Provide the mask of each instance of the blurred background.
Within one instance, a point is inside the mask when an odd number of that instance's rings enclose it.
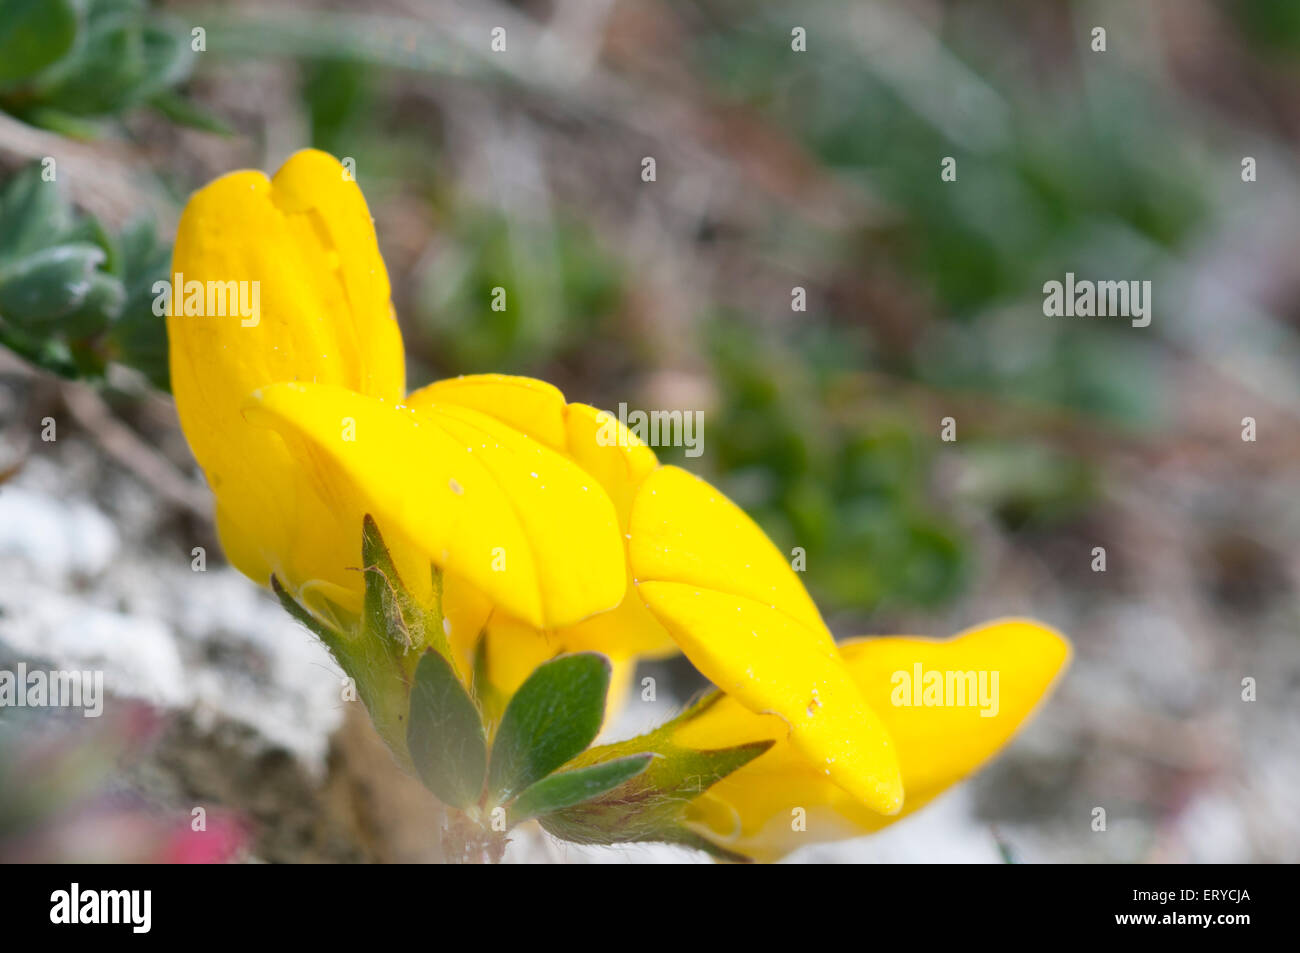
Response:
[[[806,550],[805,580],[836,634],[951,634],[997,615],[1032,614],[1072,636],[1077,660],[1048,705],[998,762],[932,807],[870,839],[803,850],[794,859],[873,861],[1300,861],[1300,546],[1300,163],[1300,5],[1289,0],[962,1],[594,0],[158,3],[129,0],[0,0],[0,662],[103,669],[110,692],[153,713],[146,744],[136,723],[97,726],[124,754],[80,775],[39,754],[87,741],[81,718],[0,717],[0,856],[74,856],[105,840],[57,837],[75,823],[120,830],[111,810],[186,828],[196,805],[228,817],[192,856],[294,861],[437,860],[428,795],[394,768],[363,715],[338,702],[334,663],[268,596],[221,563],[206,492],[166,397],[166,339],[148,287],[166,275],[176,216],[191,190],[235,167],[271,170],[307,144],[352,159],[375,220],[406,342],[412,387],[451,374],[497,371],[537,375],[595,406],[703,410],[703,455],[662,447],[660,455],[718,483],[786,550]],[[1042,284],[1065,276],[1152,281],[1153,321],[1044,316]],[[507,859],[611,863],[685,859],[672,849],[589,850],[521,836]],[[660,684],[659,707],[626,712],[626,731],[656,720],[703,684],[686,661],[647,665]],[[508,311],[489,309],[494,286],[509,289]],[[193,573],[194,546],[207,551],[206,575]],[[942,418],[955,418],[957,440],[940,440]],[[940,180],[943,157],[956,159],[956,181]]]

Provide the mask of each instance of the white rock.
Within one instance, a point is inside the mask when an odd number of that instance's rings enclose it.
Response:
[[[36,492],[19,485],[0,486],[0,557],[15,557],[29,562],[42,578],[99,575],[112,561],[119,551],[119,536],[114,524],[95,507],[84,500],[64,500]]]

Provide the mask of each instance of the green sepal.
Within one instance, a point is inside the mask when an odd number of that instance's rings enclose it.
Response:
[[[327,624],[301,606],[285,588],[274,574],[270,581],[271,587],[281,604],[291,616],[319,637],[355,686],[358,698],[365,706],[377,730],[404,765],[410,767],[410,758],[406,748],[406,741],[409,706],[409,682],[407,676],[386,646],[364,632],[348,633]]]
[[[363,607],[360,619],[332,605],[332,618],[321,618],[299,605],[275,577],[271,586],[287,611],[321,638],[354,684],[378,731],[405,767],[414,767],[407,745],[412,684],[425,651],[431,649],[440,655],[454,672],[455,668],[444,631],[441,604],[441,573],[431,566],[434,599],[426,606],[413,598],[403,583],[375,521],[367,514],[363,520],[360,551],[364,583]]]
[[[486,629],[478,635],[472,659],[471,678],[472,692],[487,725],[494,726],[499,723],[510,697],[491,682],[487,649],[487,637]]]
[[[553,772],[585,749],[596,737],[603,721],[606,696],[611,674],[610,662],[602,655],[590,651],[560,656],[537,667],[508,703],[494,739],[489,772],[489,794],[495,803],[502,803]]]
[[[424,784],[442,802],[453,807],[468,808],[477,802],[482,792],[487,764],[486,733],[477,708],[449,663],[440,653],[431,650],[424,653],[417,666],[411,694],[407,744],[414,767]]]
[[[362,554],[365,583],[363,622],[366,630],[386,642],[398,662],[408,673],[413,672],[424,650],[431,647],[450,661],[451,651],[442,625],[443,617],[441,607],[442,579],[440,571],[432,569],[433,598],[430,605],[419,604],[411,597],[400,576],[374,519],[368,513],[363,519]]]
[[[282,584],[277,576],[273,574],[270,579],[270,587],[283,608],[297,621],[318,637],[333,651],[336,645],[342,642],[340,634],[324,624],[299,604]]]
[[[525,790],[508,808],[509,826],[580,804],[610,792],[645,771],[655,756],[651,753],[640,753],[574,770],[557,772],[537,782]]]
[[[543,828],[555,836],[574,843],[600,845],[643,842],[673,843],[702,850],[719,859],[746,863],[750,858],[731,850],[703,835],[686,821],[686,810],[691,801],[722,779],[767,751],[775,743],[769,739],[716,750],[696,750],[676,744],[672,738],[685,724],[704,713],[723,696],[714,691],[677,717],[644,736],[590,749],[571,761],[570,770],[611,762],[639,752],[655,754],[645,770],[610,793],[538,818]]]

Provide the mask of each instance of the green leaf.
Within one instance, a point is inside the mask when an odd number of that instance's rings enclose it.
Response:
[[[171,246],[159,242],[152,222],[145,218],[136,218],[124,228],[118,240],[121,275],[127,297],[120,317],[110,330],[111,352],[114,360],[143,372],[157,388],[166,391],[170,389],[167,332],[165,317],[154,314],[155,282],[168,278],[171,256]]]
[[[70,230],[72,221],[71,210],[55,183],[43,180],[41,163],[32,162],[16,173],[0,193],[0,221],[5,225],[0,231],[0,261],[23,256],[39,250],[57,242]]]
[[[73,46],[77,28],[77,13],[70,0],[0,0],[0,84],[27,77],[45,68],[66,54]]]
[[[465,808],[476,803],[482,791],[487,759],[485,731],[477,709],[447,660],[437,652],[429,651],[424,654],[417,667],[412,691],[407,741],[413,763],[424,784],[444,803],[452,807]]]
[[[45,249],[0,267],[0,316],[7,322],[19,327],[29,327],[64,316],[81,306],[92,289],[92,278],[98,266],[106,260],[106,254],[101,247],[84,243],[72,243]]]
[[[597,735],[602,724],[611,668],[607,658],[596,653],[586,652],[561,656],[538,667],[521,686],[507,705],[493,745],[489,784],[490,794],[499,801],[505,800],[554,771],[586,748]]]
[[[21,110],[19,114],[21,119],[30,125],[56,133],[63,137],[79,141],[92,142],[102,139],[108,127],[105,123],[91,118],[84,118],[61,109],[35,106]]]
[[[57,111],[75,116],[101,115],[130,104],[130,92],[146,78],[148,66],[138,10],[131,4],[98,3],[93,7],[86,26],[73,53],[40,78],[39,104]]]
[[[0,343],[36,366],[67,379],[76,379],[79,375],[79,368],[66,342],[53,338],[37,338],[5,325],[0,321]]]
[[[192,70],[195,55],[186,37],[155,26],[145,26],[142,36],[145,76],[140,85],[132,91],[133,101],[145,100],[162,93],[188,78]]]
[[[173,123],[202,131],[229,137],[234,135],[235,130],[221,118],[204,107],[172,91],[168,90],[154,95],[148,103],[160,112]]]
[[[523,792],[509,808],[509,822],[511,826],[529,819],[574,806],[609,792],[646,770],[655,754],[643,753],[605,762],[580,769],[555,773],[537,782]]]
[[[96,271],[90,278],[90,288],[80,305],[59,320],[59,331],[72,339],[91,337],[107,329],[120,314],[126,295],[121,283],[116,277]]]
[[[167,276],[172,249],[157,240],[152,223],[139,218],[114,237],[93,217],[75,214],[55,183],[43,180],[41,163],[31,163],[16,173],[0,191],[0,343],[38,366],[69,378],[101,376],[109,359],[143,370],[160,389],[168,389],[166,320],[154,314],[155,282]]]

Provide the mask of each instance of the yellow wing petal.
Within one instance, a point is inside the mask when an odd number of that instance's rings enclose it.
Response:
[[[613,506],[599,485],[564,457],[493,419],[464,407],[430,406],[419,412],[328,385],[277,384],[255,393],[248,406],[249,419],[274,428],[288,439],[300,441],[321,497],[351,502],[374,514],[386,536],[396,530],[437,565],[470,583],[498,607],[538,628],[556,628],[616,606],[622,597],[626,572],[622,542]]]
[[[943,641],[906,637],[870,638],[843,643],[840,648],[858,686],[884,722],[896,744],[907,798],[905,810],[890,818],[865,809],[811,768],[791,745],[781,740],[767,753],[717,784],[709,794],[728,805],[740,820],[738,831],[713,819],[729,816],[715,809],[698,812],[697,819],[719,837],[731,833],[730,845],[768,860],[806,844],[873,832],[920,808],[949,787],[974,772],[1003,748],[1042,702],[1070,661],[1070,643],[1054,630],[1033,621],[1010,619],[992,622]],[[761,738],[782,738],[780,726],[753,714],[734,699],[724,698],[682,729],[676,741],[697,748],[723,747]],[[988,673],[985,684],[992,687],[991,673],[998,672],[996,704],[927,706],[903,705],[904,675],[913,678],[918,664],[922,672],[957,673]],[[794,806],[806,810],[807,831],[791,831],[790,816]]]
[[[272,181],[260,172],[236,172],[218,179],[192,196],[181,217],[173,257],[173,274],[182,276],[167,319],[172,383],[182,427],[217,499],[223,544],[238,567],[264,584],[273,570],[295,589],[315,579],[348,588],[344,567],[358,561],[361,524],[342,526],[320,501],[303,492],[304,479],[279,436],[248,425],[241,415],[241,403],[252,390],[281,381],[304,380],[335,384],[396,402],[405,389],[402,344],[389,298],[388,280],[364,197],[334,158],[311,150],[290,158]]]
[[[638,592],[692,662],[712,681],[752,712],[778,714],[789,727],[791,741],[815,769],[879,812],[892,814],[901,808],[903,794],[895,752],[884,726],[858,690],[810,598],[780,552],[742,511],[708,484],[675,467],[664,467],[645,479],[632,510],[630,556]]]

